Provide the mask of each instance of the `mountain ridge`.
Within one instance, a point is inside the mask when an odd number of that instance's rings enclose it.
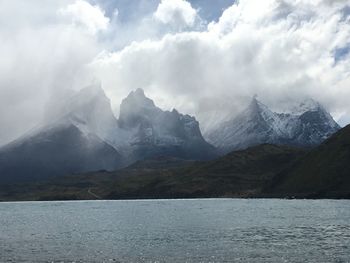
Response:
[[[179,113],[175,108],[171,111],[165,111],[156,106],[153,100],[147,97],[142,89],[135,90],[122,100],[118,119],[114,116],[110,101],[100,86],[91,85],[74,94],[51,112],[49,121],[9,144],[0,148],[0,183],[11,177],[14,182],[16,178],[44,178],[46,173],[48,177],[61,174],[86,172],[86,166],[92,170],[113,170],[125,167],[137,161],[161,157],[169,157],[190,160],[209,160],[217,157],[233,149],[244,149],[248,147],[264,143],[298,146],[315,146],[339,128],[327,111],[318,103],[314,101],[307,101],[299,110],[299,115],[272,112],[269,108],[254,97],[246,109],[232,121],[224,122],[210,142],[214,144],[216,148],[206,141],[201,132],[198,122],[195,117]],[[71,159],[66,164],[60,160],[66,160],[65,154],[73,152],[76,156],[72,155]],[[100,156],[102,152],[106,152],[106,161]],[[90,147],[86,156],[87,145],[95,145],[94,149]],[[89,165],[79,165],[80,162],[85,163],[89,160]],[[73,139],[81,143],[78,145],[73,143]],[[47,150],[44,155],[40,146]],[[8,160],[7,156],[12,156],[10,161],[3,161]],[[67,139],[60,135],[66,133]],[[34,158],[37,154],[41,158]],[[62,167],[57,166],[59,162]]]
[[[307,104],[301,103],[301,108],[290,113],[279,113],[271,111],[268,107],[253,97],[248,107],[236,116],[227,121],[223,122],[207,134],[208,141],[225,153],[233,150],[237,150],[264,143],[269,143],[285,145],[291,145],[303,147],[310,147],[318,145],[341,127],[336,123],[328,112],[318,103],[310,99]]]
[[[171,111],[164,111],[157,107],[152,100],[146,97],[142,89],[131,92],[122,102],[120,118],[116,119],[111,108],[110,101],[100,86],[90,86],[81,90],[62,103],[50,116],[50,120],[22,136],[18,139],[0,148],[0,182],[20,180],[29,180],[54,175],[86,172],[85,166],[78,163],[86,163],[85,158],[90,159],[90,164],[86,166],[94,170],[114,170],[128,165],[138,160],[159,156],[170,156],[189,159],[209,159],[215,157],[215,149],[203,139],[198,122],[194,117],[181,114],[175,110]],[[65,152],[75,152],[76,160],[73,155],[71,160],[66,164],[60,160],[66,160]],[[86,145],[95,145],[96,152],[89,148],[89,156],[85,155]],[[108,152],[105,157],[107,162],[101,161],[101,152]],[[41,147],[51,150],[43,155]],[[72,138],[82,144],[78,145],[73,143]],[[60,136],[61,133],[66,134],[67,138]],[[31,145],[29,152],[27,145]],[[41,158],[32,158],[37,155]],[[10,162],[8,156],[12,156]],[[71,141],[68,145],[66,140]],[[58,162],[62,167],[58,167]]]

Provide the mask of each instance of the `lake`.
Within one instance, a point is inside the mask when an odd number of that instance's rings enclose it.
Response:
[[[294,200],[262,199],[193,199],[191,200],[156,200],[108,201],[42,202],[0,203],[0,262],[318,262],[350,262],[350,200]]]

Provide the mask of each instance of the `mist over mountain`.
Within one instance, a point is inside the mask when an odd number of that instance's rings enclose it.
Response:
[[[0,262],[281,262],[350,262],[350,50],[350,0],[0,0]],[[326,199],[322,200],[286,200],[282,199]]]
[[[108,143],[113,136],[112,135],[117,127],[117,122],[110,108],[109,102],[102,89],[92,86],[82,90],[63,103],[60,108],[51,117],[50,121],[41,125],[20,137],[20,138],[0,148],[0,182],[5,183],[13,183],[23,181],[29,181],[43,179],[61,175],[98,170],[114,170],[121,166],[123,162],[122,157],[118,151]]]
[[[244,149],[252,146],[266,143],[304,147],[316,146],[326,139],[340,128],[323,106],[310,99],[306,100],[290,109],[288,113],[277,113],[272,111],[255,97],[251,101],[247,108],[237,116],[228,121],[221,122],[206,135],[207,141],[203,138],[198,121],[193,116],[181,114],[177,110],[165,111],[158,107],[151,99],[147,97],[142,89],[137,89],[122,100],[118,120],[114,115],[110,102],[100,85],[91,85],[82,89],[56,105],[50,112],[50,117],[38,127],[23,135],[18,139],[0,149],[0,182],[12,182],[29,180],[36,180],[53,176],[101,170],[113,170],[124,167],[137,161],[161,157],[178,158],[188,160],[208,160],[233,150]]]
[[[0,182],[12,182],[36,180],[54,176],[100,170],[114,170],[132,163],[138,160],[160,156],[168,156],[198,160],[209,159],[215,157],[215,148],[204,140],[199,129],[199,124],[194,117],[178,113],[175,109],[171,111],[164,111],[157,107],[151,99],[147,98],[141,89],[131,92],[122,102],[118,121],[113,114],[109,100],[100,86],[93,85],[83,89],[72,96],[53,111],[49,120],[16,140],[0,149]]]
[[[283,113],[278,113],[274,112],[254,97],[246,109],[232,119],[220,123],[205,135],[208,141],[225,153],[234,150],[244,149],[248,147],[264,143],[268,143],[306,147],[311,147],[319,144],[339,129],[340,127],[322,105],[311,99],[307,99]]]
[[[70,94],[98,79],[112,104],[113,111],[118,117],[121,101],[132,91],[142,87],[161,109],[176,109],[180,112],[195,116],[205,133],[208,122],[216,124],[217,116],[235,115],[244,108],[252,94],[258,94],[264,103],[278,110],[286,104],[309,96],[323,104],[342,127],[350,122],[350,78],[348,73],[350,66],[350,20],[349,4],[347,0],[292,1],[270,0],[222,0],[218,1],[204,0],[146,0],[138,1],[84,0],[0,1],[0,38],[6,40],[0,43],[3,58],[0,62],[0,128],[0,146],[8,143],[37,125],[57,100],[69,100]]]

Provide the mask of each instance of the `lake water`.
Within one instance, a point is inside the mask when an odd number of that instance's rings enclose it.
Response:
[[[350,201],[342,200],[286,200],[246,199],[200,199],[194,200],[106,201],[0,203],[0,262],[318,262],[350,262]]]

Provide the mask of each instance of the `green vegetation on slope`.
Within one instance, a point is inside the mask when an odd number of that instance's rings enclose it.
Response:
[[[292,167],[286,170],[274,179],[271,185],[265,191],[279,196],[282,195],[311,197],[350,198],[350,124],[335,134],[319,146],[313,149],[309,152]]]
[[[106,199],[160,198],[214,197],[245,197],[252,196],[259,192],[261,188],[267,184],[275,174],[281,171],[300,156],[304,154],[303,150],[282,146],[278,146],[265,144],[245,150],[232,153],[213,161],[205,162],[192,162],[171,158],[160,158],[156,160],[148,160],[136,163],[128,168],[112,172],[98,172],[79,175],[72,175],[48,181],[22,185],[7,186],[0,189],[0,200],[55,200],[78,199],[96,199],[96,196]]]
[[[231,153],[215,160],[203,162],[185,161],[180,159],[161,157],[156,159],[141,161],[127,168],[113,172],[102,171],[78,175],[73,175],[35,183],[19,185],[0,186],[0,200],[38,200],[97,199],[130,199],[153,198],[185,198],[208,197],[289,197],[293,196],[303,198],[350,198],[350,125],[335,134],[319,146],[308,151],[296,148],[266,144]]]

